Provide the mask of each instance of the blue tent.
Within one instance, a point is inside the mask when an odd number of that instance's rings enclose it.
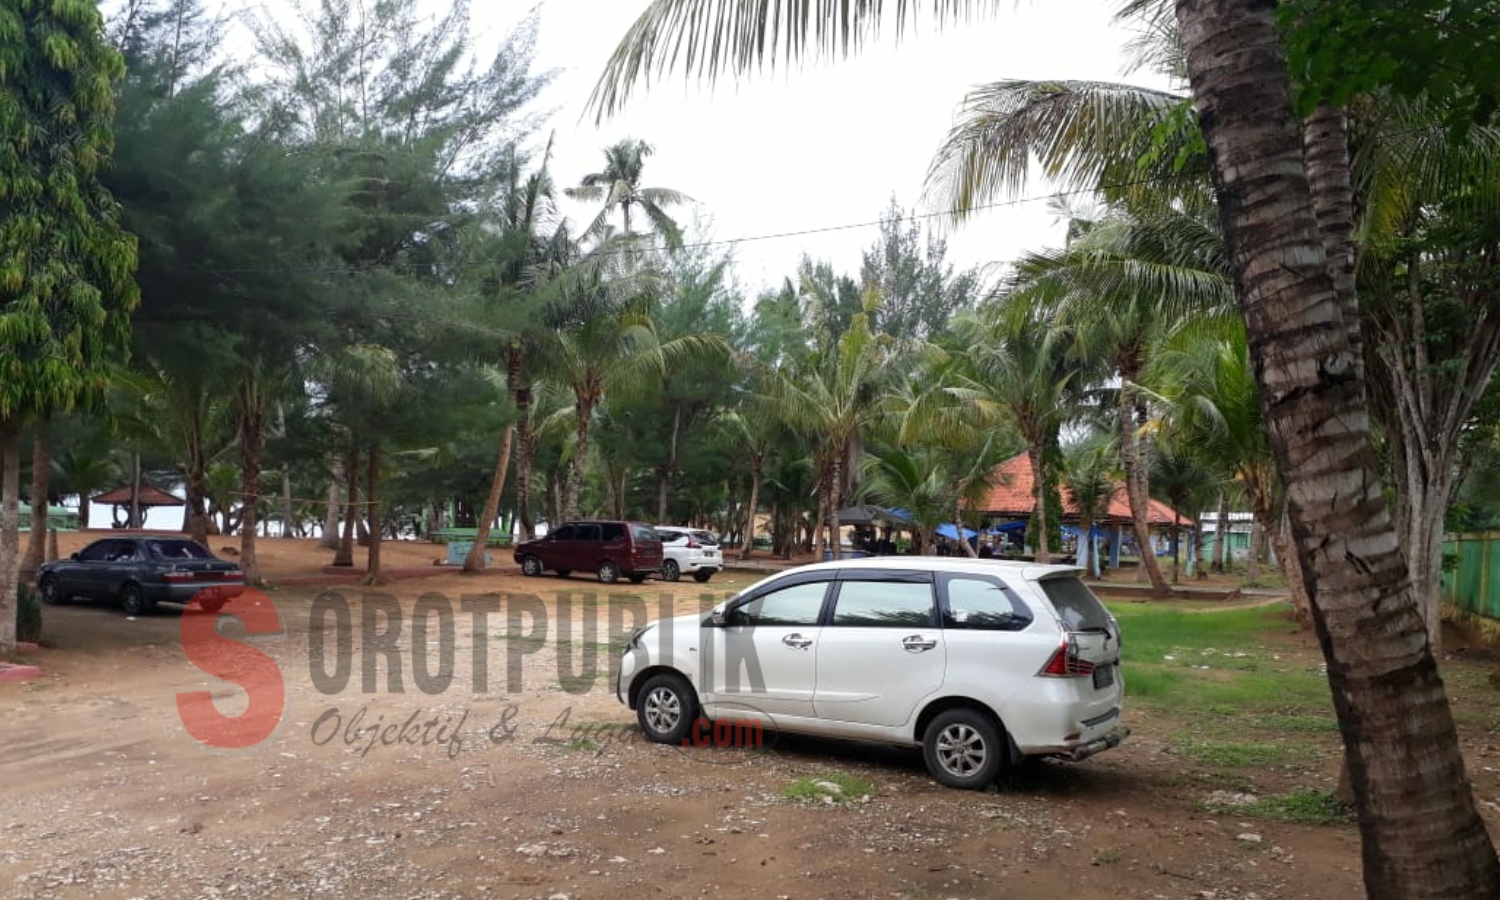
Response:
[[[997,534],[1009,532],[1022,532],[1026,530],[1028,522],[1025,520],[1011,522],[999,523],[992,526],[987,533],[992,534]]]
[[[952,524],[941,524],[934,530],[938,536],[952,540],[959,540],[959,536],[957,528]],[[971,539],[977,536],[977,532],[971,529],[965,528],[963,531],[965,541]]]

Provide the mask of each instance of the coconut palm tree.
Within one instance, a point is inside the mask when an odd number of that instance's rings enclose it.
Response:
[[[1076,562],[1097,577],[1102,576],[1102,567],[1093,546],[1092,536],[1094,527],[1107,513],[1109,502],[1116,489],[1119,466],[1116,446],[1107,433],[1094,432],[1064,447],[1064,461],[1061,481],[1078,513],[1080,535]]]
[[[545,318],[551,329],[543,335],[539,356],[546,376],[569,388],[574,398],[574,447],[560,509],[564,519],[576,517],[594,415],[612,389],[658,379],[671,364],[686,358],[706,358],[730,353],[722,337],[714,335],[687,335],[663,341],[650,314],[649,293],[657,279],[651,270],[630,267],[622,261],[621,249],[632,242],[629,238],[615,237],[601,243],[553,276],[542,288],[548,304]]]
[[[601,210],[583,234],[588,237],[599,238],[605,235],[609,217],[618,211],[621,221],[621,236],[633,237],[634,212],[644,217],[651,230],[660,236],[670,250],[682,245],[681,229],[666,209],[692,201],[688,196],[672,189],[643,186],[642,180],[645,161],[653,152],[652,146],[639,139],[625,139],[604,150],[605,166],[601,171],[585,175],[578,186],[566,189],[565,193],[574,199],[601,203]]]
[[[854,316],[850,328],[831,345],[820,348],[803,367],[794,370],[778,369],[768,372],[766,400],[777,417],[815,442],[814,463],[819,474],[818,507],[814,539],[814,557],[821,558],[827,528],[836,557],[839,553],[837,513],[846,497],[845,487],[852,468],[860,462],[863,432],[882,414],[883,386],[890,370],[885,365],[891,359],[890,343],[874,334],[869,327],[869,312],[879,300],[872,295],[866,298],[864,310]]]

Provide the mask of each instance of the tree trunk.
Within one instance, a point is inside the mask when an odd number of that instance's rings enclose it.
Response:
[[[133,455],[132,486],[129,510],[129,529],[141,529],[144,525],[142,510],[140,503],[140,495],[142,484],[142,476],[140,455],[138,452]]]
[[[1287,581],[1294,608],[1294,615],[1304,629],[1312,627],[1311,601],[1306,585],[1305,574],[1292,538],[1290,518],[1284,507],[1276,526],[1267,528],[1270,546]]]
[[[500,501],[509,467],[515,428],[511,422],[503,428],[496,466],[492,476],[491,486],[478,522],[475,542],[465,559],[463,572],[473,574],[482,573],[486,567],[485,557],[492,524],[498,515]]]
[[[817,509],[812,538],[813,542],[812,552],[814,562],[822,561],[825,548],[825,525],[827,518],[829,486],[826,481],[826,472],[825,477],[819,484],[817,492],[818,496]]]
[[[960,491],[955,502],[955,524],[961,545],[967,557],[972,558],[978,558],[978,552],[976,548],[964,534],[963,510],[964,506],[962,491]],[[977,533],[975,541],[977,544]]]
[[[247,404],[239,413],[239,437],[242,474],[240,517],[240,553],[238,562],[244,574],[246,585],[261,586],[265,583],[259,571],[256,551],[260,476],[265,434],[264,430],[263,411],[254,404]]]
[[[343,473],[346,479],[345,492],[347,499],[345,504],[343,529],[341,537],[331,565],[339,567],[350,567],[354,565],[353,556],[357,533],[357,521],[359,514],[359,455],[357,444],[353,443],[351,438],[351,445],[345,456],[343,467]]]
[[[35,431],[31,466],[32,472],[29,501],[30,507],[30,527],[26,552],[20,567],[20,577],[29,582],[45,560],[48,523],[51,463],[45,423],[38,423]]]
[[[1180,569],[1180,536],[1180,517],[1177,511],[1179,503],[1174,498],[1173,503],[1173,528],[1171,540],[1173,559],[1171,581],[1174,586],[1179,583]]]
[[[838,513],[842,506],[843,495],[842,491],[844,471],[843,465],[846,449],[840,447],[832,459],[830,471],[830,494],[827,520],[832,548],[832,555],[835,560],[842,558],[842,545]],[[817,556],[814,561],[821,560],[821,556]]]
[[[1220,496],[1216,524],[1216,542],[1213,555],[1212,570],[1216,573],[1224,573],[1226,569],[1226,562],[1229,558],[1229,496],[1227,491],[1221,491]]]
[[[1207,579],[1209,574],[1206,564],[1206,550],[1204,544],[1203,530],[1201,518],[1195,524],[1193,531],[1194,573],[1199,580]]]
[[[1132,387],[1139,373],[1131,368],[1121,367],[1122,386],[1118,420],[1121,463],[1125,474],[1125,486],[1132,519],[1132,525],[1140,555],[1140,567],[1137,574],[1144,572],[1151,584],[1153,593],[1163,597],[1171,593],[1166,582],[1155,554],[1150,532],[1148,467],[1140,454],[1140,445],[1135,426],[1135,393]]]
[[[1326,266],[1347,333],[1357,382],[1364,388],[1364,345],[1356,286],[1356,245],[1353,238],[1355,222],[1347,114],[1345,109],[1322,103],[1304,122],[1302,135],[1312,209],[1326,257]]]
[[[337,550],[340,544],[339,528],[341,505],[340,484],[343,479],[343,461],[335,458],[332,475],[327,491],[327,506],[319,545],[320,549]]]
[[[89,529],[89,516],[91,512],[91,501],[88,491],[80,491],[78,512],[79,520],[79,530],[82,531]]]
[[[743,534],[743,540],[739,556],[740,560],[747,560],[751,558],[753,551],[756,519],[759,505],[759,496],[762,478],[762,463],[759,457],[754,457],[751,462],[750,475],[751,481],[749,498],[745,518],[746,525]]]
[[[292,484],[289,469],[283,465],[281,472],[282,486],[282,539],[292,539],[298,537],[292,490]]]
[[[658,485],[658,497],[657,522],[667,522],[667,512],[669,485],[671,477],[677,468],[677,458],[681,427],[681,407],[674,405],[673,425],[669,441],[669,451],[668,458],[664,466],[659,470]]]
[[[373,442],[368,446],[367,457],[366,498],[369,522],[369,539],[366,574],[361,580],[362,585],[372,586],[386,584],[387,580],[381,566],[382,526],[382,511],[380,503],[380,470],[381,450],[379,442]]]
[[[590,428],[593,406],[579,401],[575,408],[575,446],[574,455],[567,474],[563,505],[561,514],[564,521],[575,519],[579,516],[579,506],[584,470],[589,449]]]
[[[19,510],[21,451],[21,431],[18,423],[0,420],[0,655],[15,650],[20,556],[19,527]]]
[[[58,543],[58,532],[56,528],[48,528],[48,542],[46,556],[47,561],[56,560],[60,558],[60,553]]]
[[[1043,472],[1042,445],[1033,442],[1028,446],[1027,454],[1033,480],[1033,504],[1032,519],[1036,533],[1035,562],[1049,565],[1051,552],[1050,543],[1050,526],[1047,513],[1047,487]]]
[[[1367,896],[1374,898],[1500,898],[1500,862],[1475,805],[1448,700],[1384,497],[1378,466],[1369,441],[1369,411],[1314,216],[1302,155],[1301,128],[1291,110],[1291,84],[1271,0],[1176,0],[1194,99],[1207,143],[1231,265],[1242,304],[1265,422],[1288,501],[1288,515],[1328,672],[1358,810]]]

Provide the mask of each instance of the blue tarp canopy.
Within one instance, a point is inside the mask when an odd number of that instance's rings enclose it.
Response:
[[[952,540],[959,540],[959,535],[956,526],[952,524],[941,524],[934,530],[938,536]],[[965,528],[963,531],[964,539],[971,539],[977,536],[977,532],[971,529]]]
[[[1028,524],[1025,520],[994,524],[987,533],[996,534],[1008,532],[1021,532],[1026,530]]]

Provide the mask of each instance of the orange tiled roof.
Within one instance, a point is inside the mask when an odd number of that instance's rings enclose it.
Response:
[[[1025,518],[1031,515],[1034,505],[1034,486],[1028,457],[1024,452],[995,467],[994,485],[984,503],[983,512],[998,517]],[[1107,520],[1129,523],[1132,519],[1126,490],[1121,482],[1109,500],[1106,516]],[[1171,507],[1152,498],[1148,506],[1148,519],[1152,524],[1169,525],[1174,523],[1174,512]],[[1078,509],[1067,489],[1062,487],[1063,510],[1067,517],[1076,518]],[[1190,517],[1176,515],[1175,522],[1190,523]]]

